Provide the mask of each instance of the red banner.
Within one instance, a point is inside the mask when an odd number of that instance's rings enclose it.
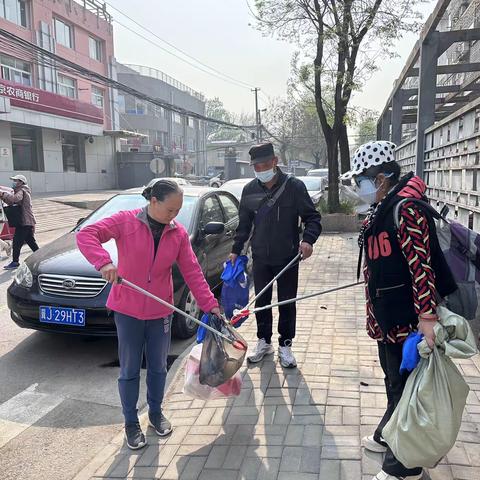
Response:
[[[91,104],[53,93],[0,79],[0,96],[5,96],[10,98],[11,105],[27,109],[85,121],[98,124],[104,124],[103,110]]]

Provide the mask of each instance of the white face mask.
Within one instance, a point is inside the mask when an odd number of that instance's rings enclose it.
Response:
[[[255,175],[258,180],[263,183],[267,183],[271,181],[274,177],[276,173],[273,167],[272,169],[261,172],[256,172],[255,170]]]

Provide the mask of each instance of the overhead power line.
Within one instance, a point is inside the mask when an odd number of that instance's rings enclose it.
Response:
[[[176,113],[212,123],[237,129],[248,130],[255,128],[255,126],[240,125],[230,122],[215,119],[183,108],[165,101],[152,97],[122,83],[107,77],[61,57],[60,56],[5,30],[0,28],[0,37],[4,37],[12,43],[14,47],[22,47],[22,52],[25,57],[25,50],[33,55],[37,54],[41,55],[40,63],[54,67],[61,65],[78,75],[91,81],[105,85],[131,95],[136,98],[140,99]]]
[[[230,76],[213,67],[210,66],[166,40],[125,13],[110,3],[109,2],[105,2],[108,6],[119,13],[137,26],[157,39],[198,64],[198,65],[195,64],[166,49],[138,32],[120,22],[114,18],[114,22],[145,40],[156,46],[165,52],[203,72],[216,77],[227,82],[246,89],[252,88],[252,85],[239,79]]]

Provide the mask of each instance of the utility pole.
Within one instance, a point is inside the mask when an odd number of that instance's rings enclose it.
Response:
[[[259,141],[261,136],[260,111],[259,113],[258,102],[258,93],[261,89],[256,87],[250,91],[254,92],[255,98],[255,109],[256,129],[256,135],[257,141]]]

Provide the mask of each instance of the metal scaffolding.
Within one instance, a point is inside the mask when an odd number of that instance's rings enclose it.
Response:
[[[425,131],[435,123],[444,119],[473,101],[480,96],[480,42],[475,46],[480,37],[479,0],[439,0],[433,12],[427,21],[400,75],[395,84],[377,124],[377,138],[390,140],[399,145],[405,141],[411,145],[415,136],[415,172],[423,177],[425,153]],[[411,138],[405,139],[404,125],[411,125]],[[473,20],[468,23],[465,18]],[[478,54],[472,55],[472,50]]]

